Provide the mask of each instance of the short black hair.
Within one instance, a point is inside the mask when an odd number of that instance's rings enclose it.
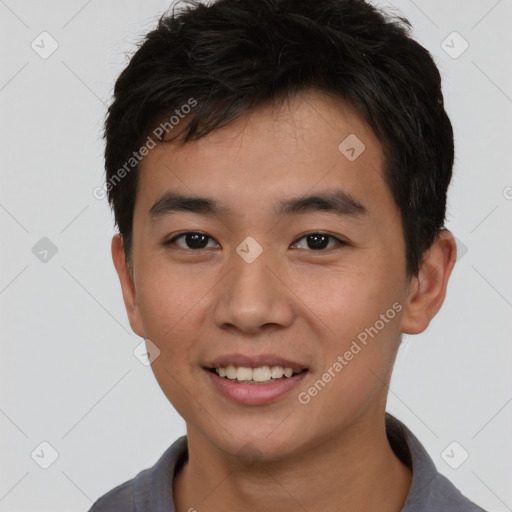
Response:
[[[190,0],[178,4],[161,16],[155,29],[148,33],[115,83],[114,96],[105,119],[105,162],[108,197],[122,238],[127,260],[131,258],[133,217],[137,185],[137,170],[141,147],[154,139],[150,134],[162,134],[155,126],[165,127],[165,134],[175,128],[171,118],[181,113],[178,133],[183,144],[198,139],[265,103],[311,90],[333,94],[355,107],[377,136],[383,148],[385,180],[401,213],[408,275],[417,275],[424,254],[444,227],[447,190],[451,179],[454,156],[453,129],[444,107],[440,73],[430,53],[411,37],[411,25],[407,19],[380,10],[363,0],[219,0],[208,4]]]

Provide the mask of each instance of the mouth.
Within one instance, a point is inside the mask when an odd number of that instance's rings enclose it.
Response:
[[[274,402],[287,394],[301,382],[311,370],[305,365],[273,356],[262,356],[248,357],[240,355],[231,355],[216,360],[203,367],[214,389],[231,400],[242,404],[251,405],[266,404]]]
[[[299,370],[295,370],[291,367],[284,367],[279,365],[267,366],[259,366],[254,368],[246,366],[236,366],[232,363],[224,367],[222,366],[211,368],[207,368],[208,371],[217,375],[222,378],[233,382],[254,385],[269,384],[294,377],[308,371],[306,367]]]

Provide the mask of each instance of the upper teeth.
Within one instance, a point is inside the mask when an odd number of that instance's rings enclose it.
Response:
[[[293,368],[284,368],[281,366],[264,366],[255,368],[243,367],[237,367],[233,365],[229,365],[226,367],[220,367],[214,368],[217,374],[222,377],[226,377],[231,380],[248,381],[264,382],[270,380],[271,378],[276,379],[282,378],[283,376],[290,377],[293,375]]]

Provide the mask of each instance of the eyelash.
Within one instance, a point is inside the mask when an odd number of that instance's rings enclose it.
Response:
[[[338,238],[328,233],[320,232],[309,232],[311,233],[304,234],[297,238],[294,244],[301,240],[314,235],[319,235],[327,237],[331,240],[334,240],[337,244],[338,247],[348,246],[349,244],[345,241]],[[161,244],[167,247],[172,245],[179,239],[188,235],[201,235],[209,239],[207,241],[214,240],[214,238],[204,233],[198,232],[192,231],[194,232],[185,232],[181,233],[166,241]],[[305,249],[309,252],[325,252],[336,247],[331,247],[329,248],[315,250],[313,249]],[[178,249],[190,251],[199,252],[208,247],[197,249],[185,248],[178,246]]]

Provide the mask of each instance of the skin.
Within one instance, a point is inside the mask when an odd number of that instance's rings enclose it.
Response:
[[[386,438],[384,418],[387,390],[401,335],[423,332],[442,304],[457,250],[452,234],[443,230],[428,251],[417,276],[407,277],[404,242],[400,214],[382,175],[383,153],[378,139],[355,110],[340,100],[310,90],[277,107],[268,104],[197,141],[185,145],[163,144],[152,150],[141,164],[133,224],[133,254],[131,264],[127,265],[120,235],[113,237],[112,252],[132,330],[140,336],[150,340],[162,351],[151,366],[162,390],[186,422],[190,457],[173,482],[177,511],[259,510],[368,511],[398,512],[405,502],[411,483],[411,472],[394,454]],[[212,358],[236,352],[250,355],[270,353],[305,363],[309,371],[299,387],[270,404],[249,405],[232,402],[214,389],[203,367]],[[278,217],[272,209],[281,199],[342,188],[367,209],[365,216],[339,216],[325,210]],[[306,390],[347,351],[357,335],[376,322],[396,302],[403,308],[306,406],[298,401],[297,394]],[[213,198],[225,204],[231,212],[211,215],[193,212],[178,212],[153,218],[148,211],[166,191]],[[337,148],[349,134],[356,134],[367,148],[355,161],[349,161]],[[248,235],[254,238],[264,250],[254,262],[246,263],[235,250]],[[184,232],[199,232],[209,236],[207,249],[188,249],[184,237],[167,246],[164,242]],[[320,232],[348,242],[340,246],[333,238],[324,250],[312,250],[305,235]]]

